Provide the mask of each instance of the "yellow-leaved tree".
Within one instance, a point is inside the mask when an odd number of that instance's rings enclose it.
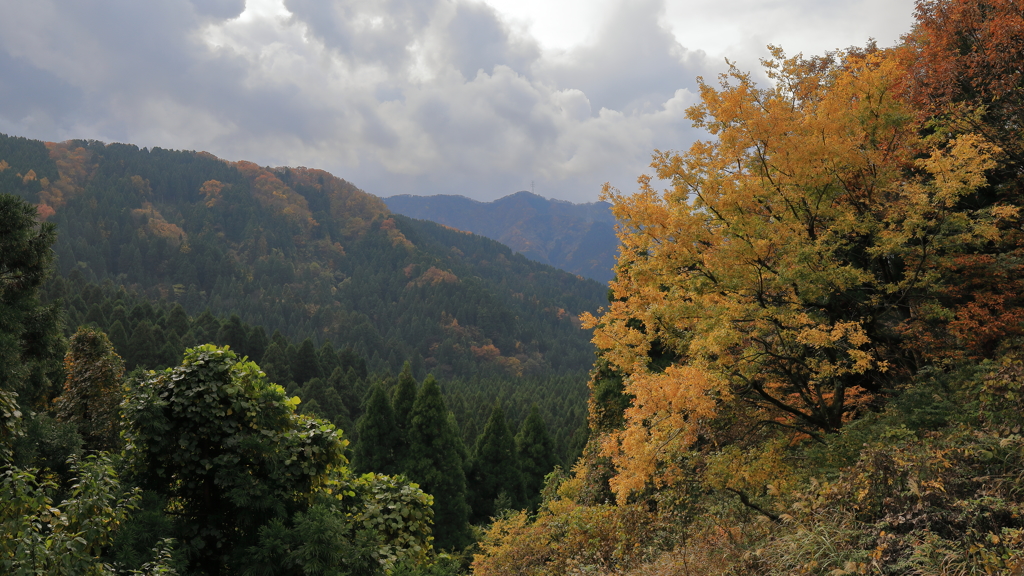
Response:
[[[908,322],[919,315],[942,316],[935,294],[947,281],[936,262],[988,242],[999,233],[989,212],[972,211],[963,200],[985,184],[985,172],[996,166],[999,150],[979,137],[923,131],[912,109],[897,98],[894,86],[905,74],[901,51],[869,49],[812,59],[786,58],[778,48],[765,64],[772,85],[758,88],[748,75],[733,68],[716,87],[701,82],[701,103],[689,110],[690,119],[714,136],[682,153],[656,152],[652,166],[670,188],[658,192],[650,177],[640,177],[640,192],[628,196],[606,186],[604,194],[620,223],[620,251],[611,305],[597,317],[584,315],[585,326],[596,328],[593,341],[624,378],[624,390],[633,400],[625,412],[625,428],[607,435],[601,449],[616,465],[611,485],[621,503],[639,489],[678,480],[686,454],[717,441],[710,428],[726,418],[754,429],[768,425],[804,437],[836,431],[917,367],[914,355],[902,346]],[[653,354],[673,359],[668,365],[650,362]]]

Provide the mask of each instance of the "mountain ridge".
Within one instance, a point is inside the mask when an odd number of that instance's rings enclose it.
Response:
[[[618,243],[614,230],[615,220],[608,203],[602,201],[580,204],[545,198],[527,191],[520,191],[490,202],[483,202],[459,195],[439,195],[425,196],[399,195],[382,198],[390,211],[413,218],[427,220],[497,240],[530,259],[605,283],[611,279]]]
[[[157,298],[181,303],[191,316],[210,308],[220,313],[237,313],[244,322],[276,330],[297,341],[307,337],[347,344],[367,359],[371,370],[398,372],[406,359],[443,377],[469,377],[482,374],[531,375],[587,371],[594,357],[587,334],[579,329],[578,314],[603,305],[605,289],[598,284],[532,261],[491,239],[452,231],[438,224],[393,214],[379,198],[319,169],[261,167],[248,161],[228,162],[206,153],[77,140],[53,144],[0,134],[0,193],[11,193],[37,205],[41,217],[58,224],[57,265],[63,276],[78,269],[90,283],[109,280]]]

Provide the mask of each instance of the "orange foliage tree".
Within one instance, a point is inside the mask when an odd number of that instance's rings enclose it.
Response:
[[[773,48],[774,58],[764,63],[774,85],[759,89],[748,75],[732,68],[717,88],[701,82],[701,103],[690,109],[689,117],[713,136],[682,154],[656,152],[652,166],[671,187],[657,192],[650,177],[640,177],[640,192],[628,196],[606,187],[604,194],[620,223],[620,250],[611,306],[598,317],[584,315],[584,324],[595,329],[594,342],[609,362],[625,375],[624,392],[632,398],[622,430],[610,434],[601,447],[617,467],[610,484],[621,502],[653,481],[657,486],[681,477],[680,455],[708,442],[711,421],[731,418],[812,435],[835,431],[915,367],[916,358],[902,346],[907,321],[919,315],[942,316],[936,294],[948,283],[939,258],[975,249],[1000,235],[992,212],[964,208],[962,200],[985,184],[986,173],[997,165],[998,148],[980,136],[922,137],[915,111],[897,97],[894,87],[907,73],[899,50],[853,51],[810,60],[789,58]],[[667,367],[650,362],[652,350],[672,358]]]
[[[942,122],[931,127],[951,134],[976,133],[1003,149],[1004,163],[989,175],[987,186],[965,200],[976,209],[989,208],[999,219],[1000,239],[978,250],[948,258],[944,265],[961,280],[945,293],[946,304],[953,321],[935,323],[926,318],[910,328],[922,354],[941,356],[963,355],[974,358],[989,357],[1003,337],[1020,333],[1024,315],[1024,235],[1021,225],[1022,191],[1020,184],[1024,173],[1024,76],[1020,72],[1024,54],[1024,3],[1020,0],[918,0],[917,24],[903,46],[912,56],[906,79],[899,87],[904,97],[915,105],[925,119],[936,118]]]

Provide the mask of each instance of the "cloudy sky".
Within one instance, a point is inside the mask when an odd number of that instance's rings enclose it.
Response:
[[[912,0],[0,0],[0,132],[52,141],[79,138],[208,151],[228,160],[323,168],[379,196],[446,193],[488,200],[533,187],[539,195],[579,202],[595,200],[604,181],[628,191],[648,165],[652,149],[684,149],[698,136],[684,116],[695,99],[696,76],[710,79],[724,70],[726,57],[748,70],[756,69],[767,44],[780,44],[790,53],[814,54],[875,39],[890,46],[912,25]]]

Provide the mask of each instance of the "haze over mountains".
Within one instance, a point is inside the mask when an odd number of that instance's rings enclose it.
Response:
[[[458,195],[413,196],[401,195],[384,198],[388,208],[394,212],[414,218],[428,220],[484,236],[498,241],[529,258],[603,283],[611,279],[617,245],[614,229],[615,220],[607,202],[575,204],[566,201],[550,200],[526,191],[521,191],[491,202],[482,202]]]

